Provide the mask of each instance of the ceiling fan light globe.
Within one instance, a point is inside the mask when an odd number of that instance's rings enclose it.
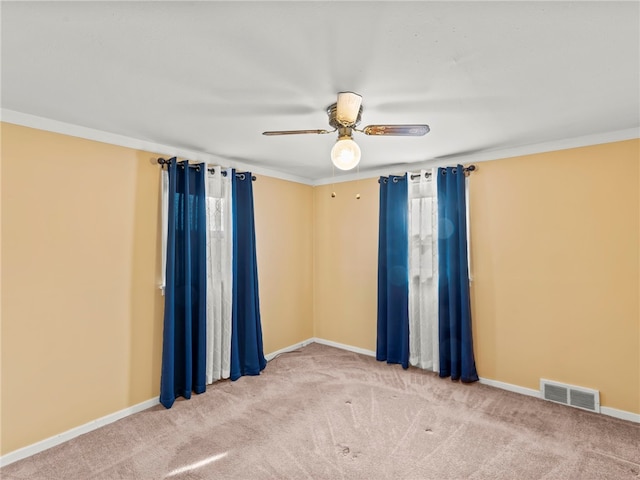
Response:
[[[357,166],[361,157],[361,151],[356,142],[350,139],[341,139],[336,142],[331,151],[331,159],[336,168],[343,170],[351,170]]]

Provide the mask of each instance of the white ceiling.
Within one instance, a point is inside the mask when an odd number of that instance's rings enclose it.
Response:
[[[161,147],[163,153],[203,158],[225,165],[250,167],[255,171],[317,184],[333,178],[329,152],[338,135],[262,136],[264,130],[295,129],[328,129],[326,110],[340,91],[353,91],[363,95],[362,127],[369,124],[427,123],[432,131],[424,137],[369,137],[357,132],[354,137],[362,149],[359,177],[398,172],[433,165],[505,157],[511,154],[637,137],[640,126],[640,2],[599,2],[375,2],[243,2],[2,2],[2,119],[25,123],[77,126],[104,132],[106,140],[127,137]],[[354,178],[354,172],[335,171],[336,180]]]

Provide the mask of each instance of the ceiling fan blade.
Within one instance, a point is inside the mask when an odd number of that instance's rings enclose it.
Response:
[[[283,135],[306,134],[324,134],[333,133],[330,131],[319,129],[314,130],[294,130],[272,131],[267,131],[263,132],[263,135],[272,136]]]
[[[338,99],[336,109],[336,119],[338,123],[346,126],[355,124],[358,118],[358,115],[360,111],[362,100],[361,96],[352,92],[340,92],[338,95]]]
[[[430,131],[429,125],[415,125],[370,125],[361,130],[368,135],[379,135],[402,136],[422,136]]]

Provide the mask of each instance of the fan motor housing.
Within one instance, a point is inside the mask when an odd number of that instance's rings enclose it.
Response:
[[[337,103],[334,103],[327,108],[327,113],[329,117],[329,125],[338,130],[341,127],[355,127],[360,123],[363,110],[362,104],[359,109],[357,117],[355,122],[350,124],[343,124],[337,121]]]

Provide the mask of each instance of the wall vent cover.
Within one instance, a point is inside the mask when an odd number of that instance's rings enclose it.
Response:
[[[600,413],[600,406],[599,393],[597,390],[565,384],[544,379],[540,379],[540,384],[541,398],[558,403],[594,412]]]

